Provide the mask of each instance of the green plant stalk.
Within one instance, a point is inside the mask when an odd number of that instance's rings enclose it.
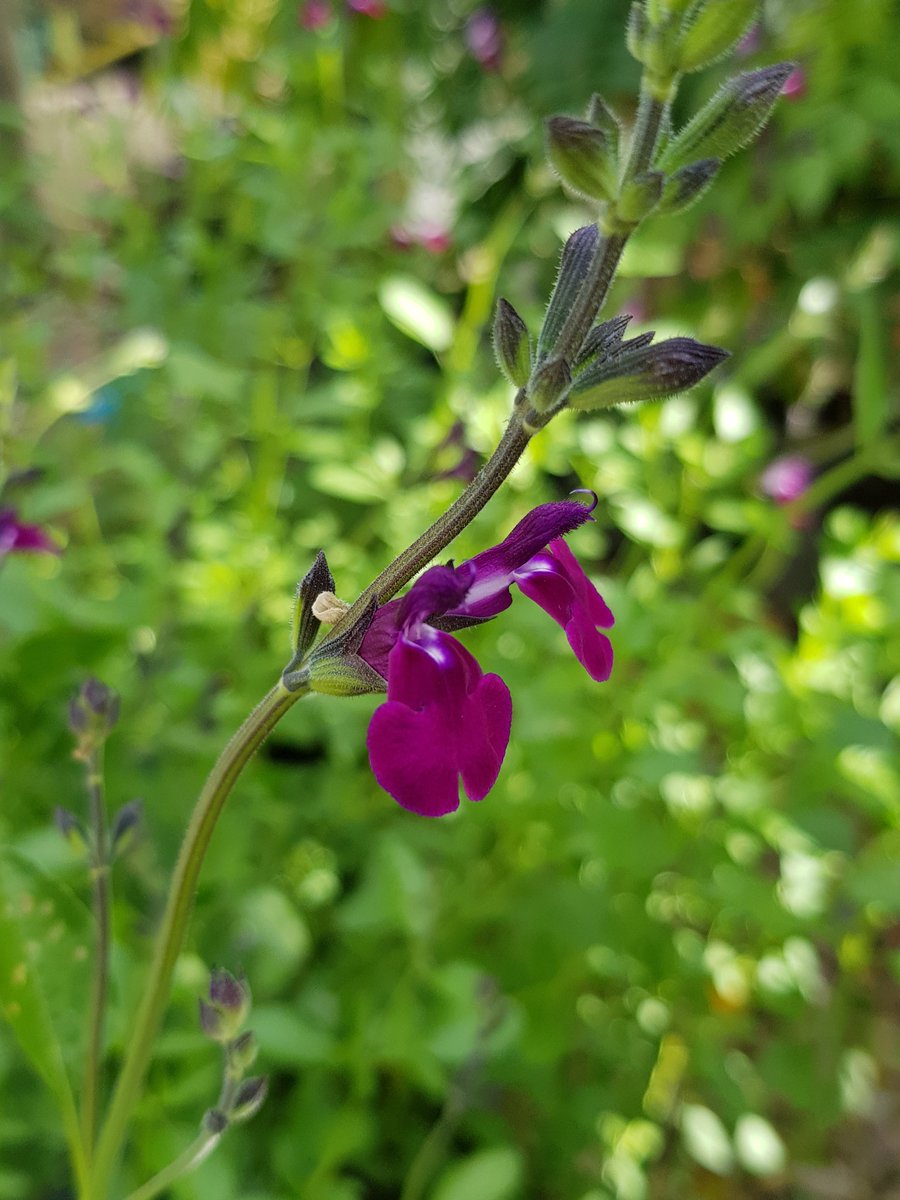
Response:
[[[108,1193],[112,1175],[140,1090],[170,991],[172,976],[185,936],[199,873],[221,810],[244,766],[288,709],[305,693],[302,689],[291,693],[279,681],[255,708],[227,744],[208,777],[196,803],[175,868],[147,982],[106,1119],[100,1133],[91,1170],[89,1188],[82,1200],[103,1200]]]
[[[204,1131],[179,1155],[160,1171],[128,1196],[126,1200],[150,1200],[178,1179],[194,1170],[206,1160],[216,1147],[221,1139],[224,1131],[215,1133]]]
[[[108,994],[111,902],[109,842],[105,806],[103,763],[104,747],[102,742],[91,751],[87,764],[87,783],[90,825],[93,835],[93,858],[91,869],[96,934],[94,952],[92,988],[89,1016],[89,1025],[81,1103],[81,1135],[86,1154],[90,1157],[95,1140],[104,1032]]]
[[[607,297],[623,252],[633,228],[624,228],[617,225],[613,201],[610,214],[610,228],[599,242],[582,288],[562,327],[553,355],[569,362],[575,357]],[[629,156],[619,184],[620,190],[646,170],[652,161],[670,104],[659,99],[652,93],[646,73],[642,80],[638,111],[632,135]]]
[[[338,636],[349,628],[363,613],[373,597],[382,605],[411,579],[415,573],[444,549],[473,519],[483,508],[512,471],[532,436],[524,427],[521,413],[515,410],[498,445],[475,478],[443,514],[384,570],[362,593],[332,630],[329,639]]]
[[[194,1170],[206,1160],[216,1147],[228,1128],[227,1123],[224,1128],[215,1131],[203,1129],[189,1146],[165,1167],[129,1195],[125,1200],[149,1200],[178,1179]],[[232,1108],[240,1077],[233,1074],[229,1069],[226,1049],[226,1068],[216,1108],[225,1114]]]

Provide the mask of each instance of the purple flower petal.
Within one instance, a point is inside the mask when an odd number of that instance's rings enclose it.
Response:
[[[21,523],[14,509],[0,510],[0,556],[13,552],[39,552],[59,554],[61,550],[56,544],[38,525]]]
[[[515,575],[515,581],[522,592],[546,611],[564,630],[573,652],[592,678],[597,681],[606,681],[612,672],[613,652],[610,640],[598,630],[612,627],[615,621],[612,613],[584,572],[573,553],[562,539],[554,539],[546,553],[537,555]]]
[[[477,555],[462,566],[474,566],[475,578],[461,605],[450,611],[455,615],[463,615],[487,619],[506,609],[510,603],[509,587],[514,580],[515,572],[554,540],[575,529],[592,518],[590,514],[597,501],[595,495],[590,509],[576,501],[553,502],[539,506],[527,514],[501,543]]]
[[[401,634],[389,656],[388,701],[376,710],[369,727],[367,742],[371,767],[379,784],[408,810],[429,816],[440,816],[455,810],[459,803],[459,777],[470,800],[482,800],[497,779],[508,742],[511,723],[511,700],[507,687],[497,675],[483,675],[477,661],[451,636],[423,625],[416,641]]]

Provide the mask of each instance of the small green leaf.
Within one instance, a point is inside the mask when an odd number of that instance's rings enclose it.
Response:
[[[89,912],[69,891],[42,875],[33,865],[9,848],[0,853],[0,1011],[32,1065],[56,1097],[65,1117],[72,1118],[74,1104],[65,1059],[78,1056],[83,1036],[83,1007],[80,994],[84,987],[89,950]]]

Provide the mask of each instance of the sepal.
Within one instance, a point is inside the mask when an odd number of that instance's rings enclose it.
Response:
[[[299,663],[316,638],[321,623],[313,610],[315,600],[322,592],[334,592],[335,581],[329,569],[324,552],[320,550],[317,554],[313,564],[298,586],[295,601],[291,627],[291,649],[293,656],[292,665]]]
[[[539,413],[545,413],[560,406],[564,400],[568,388],[571,382],[571,373],[567,363],[562,359],[553,357],[544,361],[536,368],[528,385],[527,396],[534,410]]]
[[[592,224],[575,230],[566,241],[562,251],[557,279],[547,310],[538,340],[537,357],[538,363],[551,354],[567,319],[580,293],[598,246],[599,232],[596,225]]]
[[[683,166],[667,179],[657,211],[660,215],[669,215],[682,212],[701,198],[710,187],[722,164],[722,160],[718,158],[705,158]]]
[[[573,368],[576,372],[582,370],[590,363],[601,356],[605,357],[616,351],[621,344],[624,331],[632,318],[630,314],[622,314],[599,324],[591,329],[584,341],[580,350],[574,361]]]
[[[564,116],[555,116],[547,121],[548,152],[552,164],[564,183],[584,198],[596,201],[608,201],[615,195],[617,187],[617,158],[613,141],[605,131],[587,122]]]
[[[682,33],[678,58],[678,70],[687,73],[698,71],[726,54],[745,33],[757,14],[759,5],[757,0],[706,0],[704,5]]]
[[[53,820],[56,828],[69,844],[72,850],[79,854],[85,854],[88,848],[89,838],[85,825],[74,813],[64,807],[58,806],[54,809]]]
[[[531,368],[531,352],[529,335],[524,321],[509,302],[500,297],[497,304],[493,328],[493,342],[496,359],[500,368],[509,381],[519,389],[527,383]]]
[[[794,68],[793,63],[782,63],[741,75],[727,81],[704,107],[669,143],[657,165],[669,172],[697,159],[712,158],[722,159],[736,152],[758,135],[770,116],[784,83]]]
[[[594,93],[588,105],[586,117],[587,121],[602,132],[608,139],[610,147],[610,152],[614,160],[618,160],[622,131],[622,125],[618,117],[599,93]]]
[[[118,857],[127,851],[133,844],[140,826],[143,808],[143,802],[138,798],[127,803],[119,809],[112,823],[110,834],[110,844],[113,857]]]
[[[690,338],[672,338],[651,346],[646,344],[647,335],[643,335],[625,344],[620,354],[589,367],[577,377],[569,392],[568,407],[581,410],[591,410],[611,407],[619,404],[661,399],[692,387],[728,356],[727,352],[716,347],[701,344]]]
[[[242,1082],[237,1090],[233,1106],[229,1113],[230,1122],[242,1122],[252,1117],[260,1108],[264,1102],[268,1091],[268,1078],[264,1076],[250,1078]]]
[[[663,172],[655,170],[649,170],[626,184],[616,204],[616,218],[629,224],[637,224],[652,213],[662,197],[665,180]]]

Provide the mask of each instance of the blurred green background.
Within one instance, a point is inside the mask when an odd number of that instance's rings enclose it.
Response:
[[[602,687],[587,680],[558,631],[527,603],[464,638],[485,667],[507,678],[515,703],[512,744],[493,794],[436,823],[404,813],[373,782],[363,740],[377,698],[303,700],[244,775],[215,835],[167,1022],[122,1174],[122,1195],[186,1146],[217,1092],[219,1061],[197,1029],[196,1002],[213,963],[248,972],[270,1098],[172,1197],[259,1200],[725,1200],[896,1200],[900,1195],[900,790],[896,738],[900,723],[896,385],[900,55],[891,0],[771,0],[737,55],[740,70],[792,57],[800,67],[767,132],[687,215],[650,224],[632,243],[606,313],[633,312],[632,329],[698,336],[733,353],[712,384],[658,406],[552,423],[495,501],[450,549],[457,561],[498,540],[531,507],[583,485],[600,493],[596,522],[570,539],[616,613],[614,677]],[[493,366],[487,329],[500,293],[538,327],[564,235],[590,218],[559,189],[543,159],[542,117],[581,112],[593,89],[630,116],[639,73],[624,49],[625,0],[508,0],[487,11],[464,1],[302,4],[281,0],[135,0],[125,7],[89,1],[6,10],[2,49],[19,63],[20,83],[5,75],[0,403],[3,507],[44,528],[64,551],[58,557],[10,553],[0,562],[0,826],[11,898],[72,1063],[83,1039],[85,871],[52,826],[53,805],[84,806],[65,716],[68,697],[92,673],[121,691],[123,716],[107,752],[111,804],[143,796],[147,813],[139,845],[116,867],[111,1060],[126,1041],[165,887],[192,800],[224,741],[285,664],[292,589],[321,546],[347,600],[448,504],[500,434],[512,397]],[[52,1108],[5,1027],[0,1029],[0,1200],[65,1198],[66,1164]],[[791,505],[773,494],[763,472],[785,453],[805,458],[814,481]],[[676,115],[688,116],[735,65],[727,62],[685,82]]]

